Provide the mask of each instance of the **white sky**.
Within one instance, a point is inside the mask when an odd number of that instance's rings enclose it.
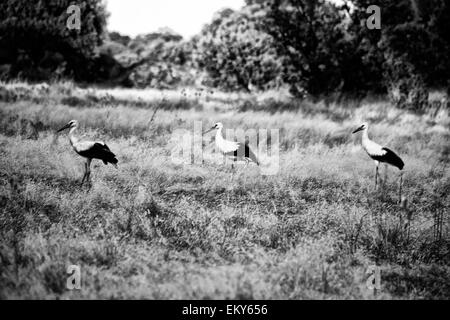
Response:
[[[123,34],[131,36],[152,32],[164,27],[168,27],[177,33],[181,34],[186,39],[198,33],[201,29],[203,25],[210,22],[215,12],[223,8],[240,9],[244,4],[244,0],[105,0],[107,9],[110,14],[108,21],[108,31],[117,31]]]

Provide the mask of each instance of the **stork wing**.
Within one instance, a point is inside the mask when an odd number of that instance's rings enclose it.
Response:
[[[108,162],[115,165],[119,162],[118,161],[114,153],[110,151],[109,147],[104,143],[102,142],[96,142],[93,147],[92,149],[93,155],[94,153],[94,158],[101,159],[106,165]]]
[[[383,162],[386,162],[394,166],[395,166],[401,170],[402,170],[404,166],[404,162],[402,160],[396,153],[389,149],[385,147],[382,149],[386,151],[385,157],[384,155],[385,161]]]
[[[235,157],[238,159],[247,158],[259,165],[259,162],[256,156],[247,144],[238,143],[238,148],[235,150],[224,154]]]
[[[256,156],[253,152],[248,146],[247,144],[246,146],[246,157],[250,159],[254,162],[259,166],[259,161]]]
[[[107,151],[110,151],[109,147],[104,143],[104,142],[98,141],[94,143],[94,146],[97,148],[103,149]]]
[[[93,158],[102,160],[106,164],[108,163],[117,164],[118,162],[114,153],[112,153],[108,146],[102,142],[91,142],[87,141],[83,142],[77,144],[77,152],[82,156],[93,159]]]
[[[111,151],[107,145],[102,142],[97,142],[93,145],[92,149],[93,151],[103,155],[103,157],[115,157],[115,154],[112,152]]]

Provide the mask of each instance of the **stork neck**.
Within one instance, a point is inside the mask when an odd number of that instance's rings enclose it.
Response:
[[[74,127],[70,129],[69,134],[69,139],[72,146],[76,143],[77,143],[78,139],[75,137],[74,132],[76,131],[77,127]]]
[[[217,130],[216,135],[216,141],[219,141],[224,140],[222,133],[222,128],[221,128]]]
[[[365,142],[370,141],[369,137],[368,136],[368,131],[366,128],[364,131],[363,129],[362,136],[362,141]]]

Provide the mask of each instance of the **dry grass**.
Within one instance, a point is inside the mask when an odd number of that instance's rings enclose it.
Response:
[[[299,102],[279,93],[266,93],[261,96],[215,93],[152,92],[117,90],[82,90],[67,82],[37,87],[20,83],[4,84],[0,86],[0,259],[0,298],[55,298],[246,299],[324,299],[423,298],[446,299],[450,297],[449,237],[448,210],[450,202],[449,141],[450,118],[447,109],[432,115],[416,115],[395,109],[383,101],[346,105]],[[219,120],[229,128],[280,129],[280,171],[274,176],[264,176],[253,166],[230,169],[207,161],[203,164],[177,165],[170,161],[171,134],[179,128],[192,130],[195,121],[203,121],[204,128]],[[397,205],[396,169],[389,168],[388,181],[382,191],[373,191],[373,164],[359,145],[359,139],[349,132],[364,120],[371,122],[370,134],[377,141],[388,145],[404,158],[406,164],[405,183],[407,207]],[[119,170],[94,161],[92,190],[81,189],[82,161],[71,149],[66,136],[54,134],[54,130],[70,119],[76,119],[81,123],[80,133],[106,141],[119,158]],[[82,289],[74,292],[66,289],[66,267],[71,264],[81,265]],[[381,289],[376,297],[366,286],[366,268],[375,264],[381,266]],[[37,139],[28,139],[23,119],[33,123],[39,133]]]

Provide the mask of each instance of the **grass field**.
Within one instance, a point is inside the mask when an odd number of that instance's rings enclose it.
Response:
[[[156,91],[80,89],[69,83],[33,86],[20,83],[0,83],[0,298],[65,299],[94,298],[209,299],[450,299],[449,211],[450,201],[450,118],[448,109],[436,110],[420,115],[396,109],[382,99],[333,103],[295,101],[282,91],[258,95],[197,91]],[[274,175],[262,175],[255,165],[223,166],[206,160],[203,164],[175,164],[171,160],[175,129],[193,130],[194,121],[202,121],[204,129],[221,120],[227,128],[280,129],[280,171]],[[364,121],[370,122],[369,136],[396,151],[405,161],[403,206],[398,204],[397,169],[390,167],[382,189],[374,191],[374,165],[360,145],[360,135],[350,133]],[[119,160],[119,167],[105,166],[99,161],[93,161],[91,189],[79,185],[83,172],[83,161],[71,148],[66,134],[56,134],[55,130],[72,119],[79,120],[79,136],[106,141]],[[82,290],[68,290],[66,268],[73,263],[81,268]],[[376,294],[366,287],[368,267],[378,265],[381,271],[381,288]],[[207,150],[212,142],[212,134],[204,137]],[[385,179],[385,167],[381,166],[381,177]]]

